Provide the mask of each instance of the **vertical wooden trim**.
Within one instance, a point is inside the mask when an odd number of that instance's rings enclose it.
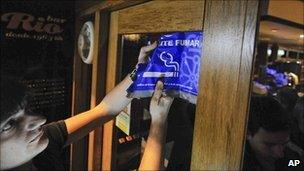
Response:
[[[108,37],[109,16],[108,12],[96,12],[95,17],[95,34],[96,36],[94,42],[94,55],[92,71],[92,83],[91,104],[91,108],[92,108],[99,104],[105,95],[106,71],[106,65]],[[94,131],[90,133],[89,145],[88,162],[88,170],[101,170],[102,154],[102,135],[103,137],[102,130],[103,132],[102,126],[97,127]]]
[[[269,4],[269,0],[263,0],[261,1],[260,2],[260,8],[261,6],[260,11],[260,15],[264,16],[262,15],[268,15]]]
[[[74,55],[73,81],[72,104],[72,116],[89,109],[89,101],[90,87],[88,87],[91,79],[90,74],[91,76],[90,66],[83,63],[77,52],[77,41],[75,41],[75,43],[74,48],[75,46]],[[80,140],[70,145],[70,170],[81,169],[85,169],[87,164],[87,137],[85,137]],[[75,36],[77,40],[79,33],[82,22],[80,18],[75,18]]]
[[[98,11],[96,12],[95,12],[94,31],[94,45],[93,43],[94,49],[93,53],[92,72],[91,92],[90,108],[93,109],[96,105],[96,101],[97,83],[98,59],[99,41],[99,37],[100,17],[100,12]],[[88,170],[93,170],[94,156],[94,141],[95,131],[93,131],[89,133],[88,153]]]
[[[73,69],[73,75],[72,92],[72,101],[71,105],[72,107],[71,112],[71,116],[74,116],[75,114],[75,102],[76,94],[75,96],[76,90],[76,83],[75,79],[76,77],[75,73],[76,75],[76,69],[77,71],[76,67],[78,66],[77,63],[76,55],[74,55],[74,59],[73,62],[74,60]],[[73,160],[73,144],[71,144],[70,147],[70,162],[69,160],[70,169],[68,170],[72,171],[72,167],[73,163],[72,158]],[[75,47],[74,54],[78,53],[77,52],[76,49]],[[73,46],[76,47],[76,46],[77,45]],[[75,29],[77,30],[76,27]]]
[[[95,95],[96,99],[96,104],[99,104],[102,100],[106,94],[106,72],[107,66],[106,68],[107,60],[108,43],[109,25],[109,18],[110,20],[109,12],[105,11],[102,11],[100,15],[100,20],[99,37],[98,60],[97,64],[98,68],[97,74],[96,87],[97,90]],[[102,165],[102,161],[103,133],[103,125],[100,125],[99,127],[95,129],[94,144],[94,157],[93,170],[101,170]]]
[[[249,108],[251,92],[252,79],[254,72],[255,58],[254,58],[256,42],[258,36],[259,26],[259,21],[261,9],[261,2],[248,0],[247,8],[247,12],[245,24],[245,29],[243,41],[242,56],[242,60],[240,74],[240,80],[244,80],[239,82],[239,88],[240,96],[239,101],[235,104],[241,104],[241,100],[247,104],[242,106],[238,109],[236,106],[236,112],[239,111],[245,115],[245,126],[243,130],[243,135],[242,152],[240,168],[241,170],[243,167],[243,159],[245,150],[246,136],[247,126],[249,114]],[[249,71],[252,75],[247,75]]]
[[[196,111],[194,130],[191,167],[191,170],[240,170],[244,143],[247,113],[253,56],[258,4],[257,0],[238,1],[210,0],[206,0],[205,9],[204,33],[203,56],[201,62],[201,68],[198,99]]]
[[[118,12],[113,12],[111,13],[110,26],[109,43],[108,52],[107,65],[106,88],[106,92],[108,92],[115,87],[116,74],[117,52],[118,31]],[[105,133],[103,136],[103,141],[102,160],[102,170],[111,170],[112,147],[113,131],[113,126],[114,122],[113,120],[106,123],[103,128]]]

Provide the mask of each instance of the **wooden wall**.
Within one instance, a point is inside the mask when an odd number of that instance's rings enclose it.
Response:
[[[255,39],[257,23],[258,0],[229,1],[219,0],[215,1],[211,0],[206,0],[205,9],[204,35],[203,54],[200,77],[198,102],[196,112],[193,144],[192,153],[191,170],[240,170],[242,158],[247,118],[247,112],[252,69]]]
[[[202,0],[200,1],[153,1],[149,2],[139,5],[127,8],[119,11],[118,22],[119,27],[118,29],[118,33],[143,33],[164,32],[181,31],[185,31],[202,30],[203,18],[204,1]]]
[[[75,5],[75,10],[78,15],[78,16],[82,16],[89,15],[98,11],[114,11],[132,6],[146,2],[151,0],[98,0],[92,0],[86,1],[80,0],[76,0]]]

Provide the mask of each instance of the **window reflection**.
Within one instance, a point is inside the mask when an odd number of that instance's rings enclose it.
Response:
[[[272,5],[280,2],[269,1],[268,14],[261,17],[259,38],[257,46],[257,51],[254,70],[253,85],[250,103],[249,117],[247,127],[247,132],[243,166],[243,170],[303,170],[304,148],[304,131],[303,127],[304,123],[303,102],[304,67],[303,54],[304,49],[302,36],[303,32],[303,23],[297,23],[290,18],[289,20],[275,16],[271,16],[269,13],[279,9]],[[281,5],[284,5],[285,1],[280,1]],[[284,15],[289,12],[284,10]],[[296,3],[304,3],[304,2],[297,1]],[[294,16],[299,18],[300,16]]]

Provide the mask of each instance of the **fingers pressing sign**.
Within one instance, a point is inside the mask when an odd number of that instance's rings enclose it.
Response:
[[[160,81],[158,81],[156,85],[155,90],[153,95],[152,100],[155,100],[158,104],[162,95],[163,85],[164,84]]]
[[[156,41],[154,42],[153,43],[153,44],[146,46],[145,46],[141,48],[141,52],[145,53],[149,52],[155,48],[156,48],[157,44],[157,41]]]
[[[163,96],[162,93],[163,87],[163,83],[160,81],[158,81],[156,85],[154,93],[150,103],[150,114],[151,112],[152,121],[165,121],[167,117],[170,107],[173,101],[173,98],[167,96]]]
[[[142,47],[140,51],[140,53],[138,59],[138,63],[146,63],[148,60],[148,56],[149,52],[150,52],[157,47],[157,43],[156,40],[153,44],[146,46]]]

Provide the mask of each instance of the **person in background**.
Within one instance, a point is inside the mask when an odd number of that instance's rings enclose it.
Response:
[[[297,145],[301,148],[304,149],[304,104],[304,97],[302,96],[301,98],[300,96],[293,110],[293,118],[295,122],[291,136],[291,138],[294,142]]]
[[[291,117],[290,113],[283,106],[278,100],[273,97],[267,96],[252,97],[250,107],[247,135],[246,139],[246,143],[243,166],[243,170],[274,170],[303,169],[303,162],[297,167],[292,167],[288,166],[290,160],[297,160],[303,161],[303,150],[301,149],[290,141]]]
[[[125,79],[106,95],[99,105],[92,109],[61,121],[43,125],[46,121],[44,118],[32,112],[28,107],[28,95],[25,87],[21,84],[12,79],[6,78],[1,78],[1,98],[0,149],[0,170],[10,169],[19,170],[63,170],[63,165],[59,159],[63,148],[83,137],[95,128],[112,119],[131,102],[131,98],[126,97],[127,94],[126,89],[133,83],[132,78],[128,75]],[[150,133],[144,155],[140,166],[140,170],[159,170],[162,165],[162,153],[165,134],[167,114],[173,99],[162,95],[163,83],[158,80],[150,106],[150,111],[152,119]],[[141,49],[138,59],[138,64],[147,62],[148,53],[155,48],[157,44],[155,43]]]
[[[291,87],[288,86],[278,89],[277,93],[277,97],[281,103],[282,104],[283,104],[285,108],[289,111],[292,111],[294,108],[296,104],[299,97],[297,93],[297,90]]]
[[[268,94],[267,87],[265,85],[261,84],[256,81],[253,81],[252,84],[252,92],[256,95],[262,95],[260,96],[266,95]]]

